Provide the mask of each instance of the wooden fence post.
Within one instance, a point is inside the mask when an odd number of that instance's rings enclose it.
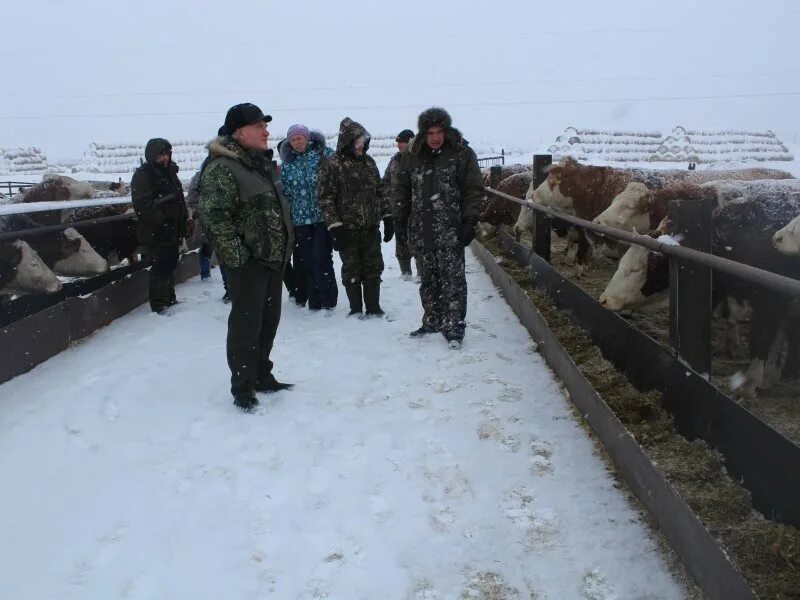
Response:
[[[499,165],[494,165],[490,167],[490,182],[489,187],[496,190],[501,180],[502,172],[502,167]]]
[[[670,340],[677,354],[699,374],[711,374],[711,332],[712,270],[708,267],[670,259]],[[710,200],[673,200],[669,206],[669,218],[673,225],[674,235],[682,236],[680,242],[682,246],[705,252],[712,253],[712,204]]]
[[[534,252],[548,262],[551,260],[551,221],[549,217],[541,213],[534,212],[534,233],[533,248]],[[552,155],[537,155],[533,156],[533,185],[534,189],[543,183],[547,178],[547,169],[552,163]]]

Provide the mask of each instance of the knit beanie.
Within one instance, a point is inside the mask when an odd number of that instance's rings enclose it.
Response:
[[[290,140],[293,136],[298,135],[305,137],[308,141],[310,138],[310,134],[309,129],[305,126],[301,124],[297,124],[290,126],[287,132],[286,138]]]

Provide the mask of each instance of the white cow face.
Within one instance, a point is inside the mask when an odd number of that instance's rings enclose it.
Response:
[[[600,297],[600,304],[610,310],[616,311],[638,307],[643,305],[649,300],[642,292],[647,278],[649,249],[640,246],[632,245],[623,256],[615,273]]]
[[[773,239],[773,246],[781,253],[789,255],[800,255],[800,216],[794,218],[791,222],[774,234]]]
[[[12,244],[21,251],[19,263],[16,267],[16,276],[9,287],[22,293],[54,293],[61,289],[62,285],[58,278],[45,264],[36,252],[25,242],[20,240]]]
[[[531,199],[533,203],[569,213],[574,215],[573,203],[571,198],[563,196],[560,191],[560,176],[556,174],[551,173],[545,181],[534,190]]]
[[[53,265],[53,271],[66,276],[91,276],[103,273],[108,270],[108,262],[94,250],[82,235],[72,228],[68,228],[63,232],[65,240],[63,249],[66,256]]]
[[[624,190],[613,199],[609,207],[594,219],[595,223],[627,231],[646,231],[650,230],[649,201],[649,190],[643,183],[633,182],[628,184]]]

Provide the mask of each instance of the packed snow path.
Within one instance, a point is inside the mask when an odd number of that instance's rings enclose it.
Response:
[[[530,339],[473,256],[468,251],[469,313],[464,349],[450,350],[441,335],[413,341],[407,333],[418,326],[421,312],[416,284],[400,280],[391,245],[387,245],[382,304],[393,321],[347,319],[343,292],[334,315],[313,314],[286,301],[273,357],[278,378],[296,383],[294,391],[260,396],[262,407],[252,416],[237,411],[230,400],[224,345],[228,307],[220,302],[221,284],[192,281],[179,287],[181,302],[169,317],[156,316],[144,306],[28,373],[0,386],[0,597],[11,599],[167,598],[216,599],[306,598],[359,599],[677,599],[683,596],[637,512],[624,499]]]

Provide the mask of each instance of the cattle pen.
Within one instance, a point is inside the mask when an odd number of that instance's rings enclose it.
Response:
[[[720,545],[720,525],[710,526],[707,513],[697,519],[697,498],[683,498],[673,477],[664,477],[664,463],[642,453],[648,433],[631,425],[629,416],[604,398],[611,393],[605,382],[591,381],[590,369],[578,359],[569,339],[586,338],[577,345],[582,355],[589,346],[600,351],[596,360],[609,362],[635,388],[630,392],[646,395],[673,424],[677,433],[689,442],[700,440],[721,457],[729,476],[743,487],[757,510],[798,539],[796,527],[800,526],[800,447],[731,398],[710,381],[711,351],[711,272],[723,272],[776,293],[800,299],[799,281],[709,254],[711,207],[707,204],[675,201],[670,208],[670,217],[683,226],[684,244],[701,248],[706,252],[607,227],[496,191],[500,169],[494,169],[487,194],[532,208],[536,219],[531,248],[524,246],[501,227],[495,241],[474,244],[476,253],[536,341],[551,367],[564,383],[572,399],[606,447],[631,488],[652,513],[702,589],[712,598],[752,597],[739,569],[730,563],[731,543]],[[667,255],[670,261],[670,347],[658,342],[621,316],[604,308],[595,298],[551,265],[551,220],[558,219],[598,235]],[[533,162],[533,190],[547,178],[546,171],[552,160],[549,155],[536,155]],[[645,424],[660,419],[648,405],[635,419]],[[562,320],[573,330],[560,340],[553,334]]]
[[[474,241],[471,249],[536,342],[538,350],[565,387],[572,402],[605,447],[621,477],[652,515],[690,574],[708,597],[716,599],[771,597],[738,562],[729,537],[719,541],[726,524],[710,523],[694,498],[687,498],[682,483],[665,471],[666,457],[652,455],[650,444],[642,442],[641,431],[652,437],[663,436],[662,409],[693,452],[699,439],[722,458],[707,468],[724,470],[766,518],[794,536],[800,523],[800,447],[720,390],[709,379],[711,352],[709,340],[711,272],[721,271],[794,298],[800,298],[800,282],[687,247],[668,244],[646,236],[605,227],[545,207],[531,206],[537,215],[532,249],[520,244],[501,227],[495,247]],[[22,297],[0,305],[0,338],[5,358],[0,367],[0,384],[28,371],[146,301],[147,264],[139,263],[119,267],[101,275],[69,282],[56,294]],[[666,254],[673,262],[670,307],[672,348],[666,347],[602,305],[551,265],[551,224],[555,218],[606,237]],[[634,389],[648,396],[650,404],[637,408],[636,430],[606,397],[610,390],[590,377],[571,346],[555,333],[557,317],[551,304],[568,317],[610,363],[630,381]],[[673,208],[677,223],[685,223],[688,243],[698,240],[698,229],[709,220],[708,207],[678,202]],[[22,240],[71,227],[78,229],[96,224],[132,221],[136,217],[126,214],[0,235],[0,241]],[[175,276],[180,282],[196,275],[199,269],[195,252],[184,254]],[[487,194],[530,207],[526,201],[497,191],[497,166]],[[534,157],[534,184],[541,181],[550,157]],[[792,570],[798,557],[791,555],[785,559]],[[623,387],[616,378],[607,387]],[[99,198],[89,203],[100,206],[105,202]]]

